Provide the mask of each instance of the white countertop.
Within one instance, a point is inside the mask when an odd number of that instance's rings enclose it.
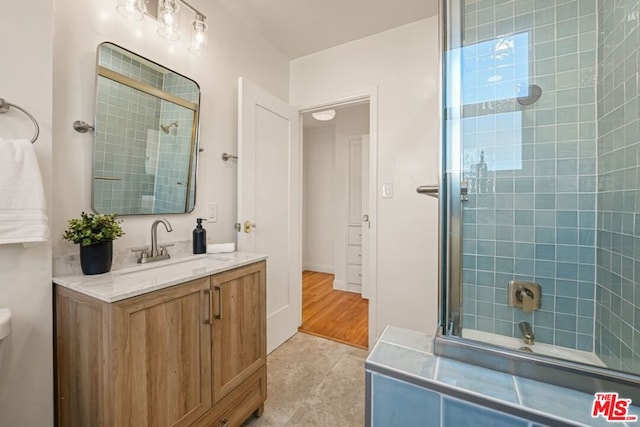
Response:
[[[237,252],[229,253],[195,255],[138,265],[132,267],[97,275],[75,275],[57,276],[53,278],[53,282],[59,285],[91,297],[110,303],[133,297],[196,279],[258,262],[267,259],[266,255]]]

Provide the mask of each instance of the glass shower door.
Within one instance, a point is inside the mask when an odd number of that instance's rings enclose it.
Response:
[[[534,352],[548,344],[555,350],[567,350],[582,361],[605,366],[610,347],[603,351],[604,324],[611,325],[611,315],[602,307],[602,319],[598,319],[598,292],[607,297],[612,291],[599,291],[595,270],[609,278],[596,260],[597,217],[616,219],[616,215],[599,214],[598,165],[602,176],[604,163],[598,157],[599,139],[597,107],[614,104],[623,93],[605,95],[617,82],[597,81],[597,67],[612,67],[598,56],[598,13],[608,15],[604,7],[598,12],[595,0],[555,2],[468,0],[459,2],[445,2],[444,103],[445,200],[447,245],[445,274],[447,303],[446,328],[451,334],[501,344],[507,336],[516,350],[523,345],[522,322],[532,329]],[[637,63],[625,63],[623,52],[638,52],[637,45],[630,44],[611,60],[622,64],[621,80],[637,75]],[[640,334],[630,318],[622,325],[613,320],[617,335],[635,336],[640,346]],[[640,266],[632,251],[617,256],[608,254],[604,264],[629,262],[640,271]],[[515,290],[527,283],[540,285],[540,297],[525,290],[515,295],[509,284],[515,281]],[[635,196],[638,174],[626,176]],[[633,352],[633,341],[623,341],[621,351]],[[638,143],[637,124],[627,135]],[[637,122],[637,111],[630,108],[626,117]],[[615,41],[619,44],[625,37],[624,26]],[[630,290],[639,287],[628,274]],[[640,241],[626,239],[631,248]],[[611,295],[608,301],[622,302]],[[606,302],[609,311],[618,309]]]

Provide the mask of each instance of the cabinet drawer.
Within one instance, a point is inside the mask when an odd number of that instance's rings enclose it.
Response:
[[[362,239],[362,231],[361,227],[355,227],[351,226],[353,227],[349,227],[349,231],[348,244],[353,245],[361,245]]]
[[[347,269],[347,281],[351,283],[361,284],[362,282],[362,270],[361,266],[359,266],[349,265]]]
[[[351,245],[349,246],[348,247],[348,264],[361,265],[362,263],[362,247],[360,246]]]
[[[266,368],[264,365],[262,368],[234,390],[220,402],[216,405],[212,411],[197,421],[195,425],[205,427],[240,427],[253,414],[257,411],[262,412],[262,406],[266,398]]]

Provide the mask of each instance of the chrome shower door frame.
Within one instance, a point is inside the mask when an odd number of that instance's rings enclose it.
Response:
[[[467,184],[462,182],[462,151],[460,122],[462,111],[460,85],[452,85],[452,94],[447,93],[446,85],[452,84],[446,78],[447,72],[461,77],[461,60],[452,56],[451,49],[462,45],[461,34],[448,34],[453,22],[461,22],[461,2],[441,0],[439,4],[440,126],[441,142],[440,146],[441,164],[439,188],[439,238],[440,258],[439,269],[440,309],[439,313],[440,327],[434,345],[434,354],[491,369],[589,393],[617,391],[622,397],[631,398],[637,406],[640,402],[640,376],[628,373],[510,349],[462,338],[462,275],[463,211],[462,207]]]
[[[440,286],[441,298],[440,325],[442,334],[461,335],[462,313],[462,184],[461,128],[462,98],[460,84],[453,84],[449,92],[446,88],[447,81],[445,77],[449,73],[456,76],[461,76],[461,58],[448,55],[454,48],[462,45],[461,35],[447,32],[452,21],[461,19],[461,3],[442,0],[439,6],[439,22],[440,32],[439,36],[440,88],[441,164],[439,201],[440,217],[439,245],[440,249]]]

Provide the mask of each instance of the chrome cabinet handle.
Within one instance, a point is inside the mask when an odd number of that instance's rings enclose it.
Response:
[[[207,318],[202,322],[206,325],[210,325],[212,323],[211,320],[211,315],[212,307],[211,309],[212,304],[211,291],[210,289],[206,289],[202,292],[207,296],[206,301],[208,307],[207,312]]]
[[[218,312],[215,316],[216,319],[222,319],[222,287],[218,285],[217,285],[213,287],[215,288],[214,289],[218,294]]]

